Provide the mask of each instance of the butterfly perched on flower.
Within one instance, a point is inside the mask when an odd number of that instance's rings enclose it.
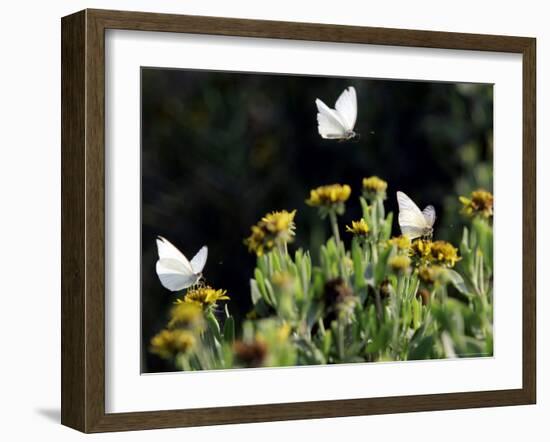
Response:
[[[156,271],[162,285],[169,290],[174,291],[179,291],[197,284],[202,279],[202,272],[206,263],[208,252],[208,248],[204,245],[190,261],[172,244],[166,239],[159,235],[156,241],[157,245],[159,258],[156,264]]]
[[[397,199],[399,207],[399,212],[398,221],[403,236],[407,236],[410,240],[421,237],[431,237],[433,233],[433,228],[436,218],[435,208],[431,205],[427,206],[422,212],[420,209],[405,193],[398,191],[397,194]]]

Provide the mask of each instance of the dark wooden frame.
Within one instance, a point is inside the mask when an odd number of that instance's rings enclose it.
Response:
[[[315,418],[527,404],[535,404],[536,396],[536,156],[536,42],[533,38],[298,23],[99,10],[85,10],[62,18],[62,403],[61,420],[63,424],[85,432],[97,432]],[[104,299],[105,191],[104,169],[105,135],[104,33],[106,29],[117,29],[222,35],[449,49],[505,52],[522,54],[523,67],[523,385],[521,389],[325,401],[198,409],[105,414],[105,303]]]

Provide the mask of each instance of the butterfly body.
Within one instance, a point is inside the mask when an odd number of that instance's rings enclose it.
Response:
[[[422,212],[418,207],[405,193],[398,191],[397,193],[397,197],[399,208],[399,215],[398,220],[402,235],[410,238],[411,240],[417,238],[431,238],[433,235],[433,228],[436,218],[435,208],[429,204]]]
[[[354,139],[357,135],[355,131],[351,130],[352,131],[347,131],[344,133],[344,137],[339,141],[345,141]]]
[[[335,109],[329,108],[322,100],[318,99],[315,101],[318,111],[317,117],[319,134],[325,139],[334,139],[342,141],[350,140],[354,138],[358,135],[354,130],[357,114],[357,101],[355,88],[351,86],[342,92],[335,104]]]
[[[208,250],[204,245],[190,261],[173,245],[165,238],[159,236],[157,239],[157,245],[159,258],[156,264],[156,271],[162,285],[169,290],[174,291],[178,291],[198,284],[203,277],[203,270],[207,260]]]

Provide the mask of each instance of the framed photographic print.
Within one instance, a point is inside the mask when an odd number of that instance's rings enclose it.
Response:
[[[536,221],[535,216],[535,40],[530,38],[95,10],[85,10],[62,19],[62,423],[85,432],[95,432],[528,404],[536,399],[535,306]]]

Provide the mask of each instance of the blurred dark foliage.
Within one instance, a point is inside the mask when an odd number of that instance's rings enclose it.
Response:
[[[493,89],[491,85],[357,79],[196,71],[144,68],[142,74],[142,366],[144,372],[170,370],[162,361],[147,351],[150,338],[162,328],[175,295],[161,286],[155,272],[156,253],[155,236],[164,235],[190,259],[204,243],[209,246],[209,257],[204,271],[207,284],[228,290],[230,311],[239,321],[250,308],[249,282],[255,263],[255,256],[249,254],[243,242],[253,224],[268,211],[297,209],[297,237],[292,247],[305,247],[315,251],[328,234],[328,224],[320,221],[315,210],[303,204],[311,188],[324,184],[343,183],[351,185],[353,192],[340,223],[341,227],[360,216],[358,197],[363,176],[377,175],[388,181],[388,206],[396,213],[395,191],[404,190],[421,208],[432,203],[438,212],[434,237],[458,243],[464,223],[459,214],[458,196],[482,186],[492,191],[492,151]],[[358,116],[356,127],[361,139],[348,142],[322,140],[317,131],[315,98],[319,98],[332,108],[343,88],[354,85],[358,96]],[[394,218],[394,235],[400,234]]]

